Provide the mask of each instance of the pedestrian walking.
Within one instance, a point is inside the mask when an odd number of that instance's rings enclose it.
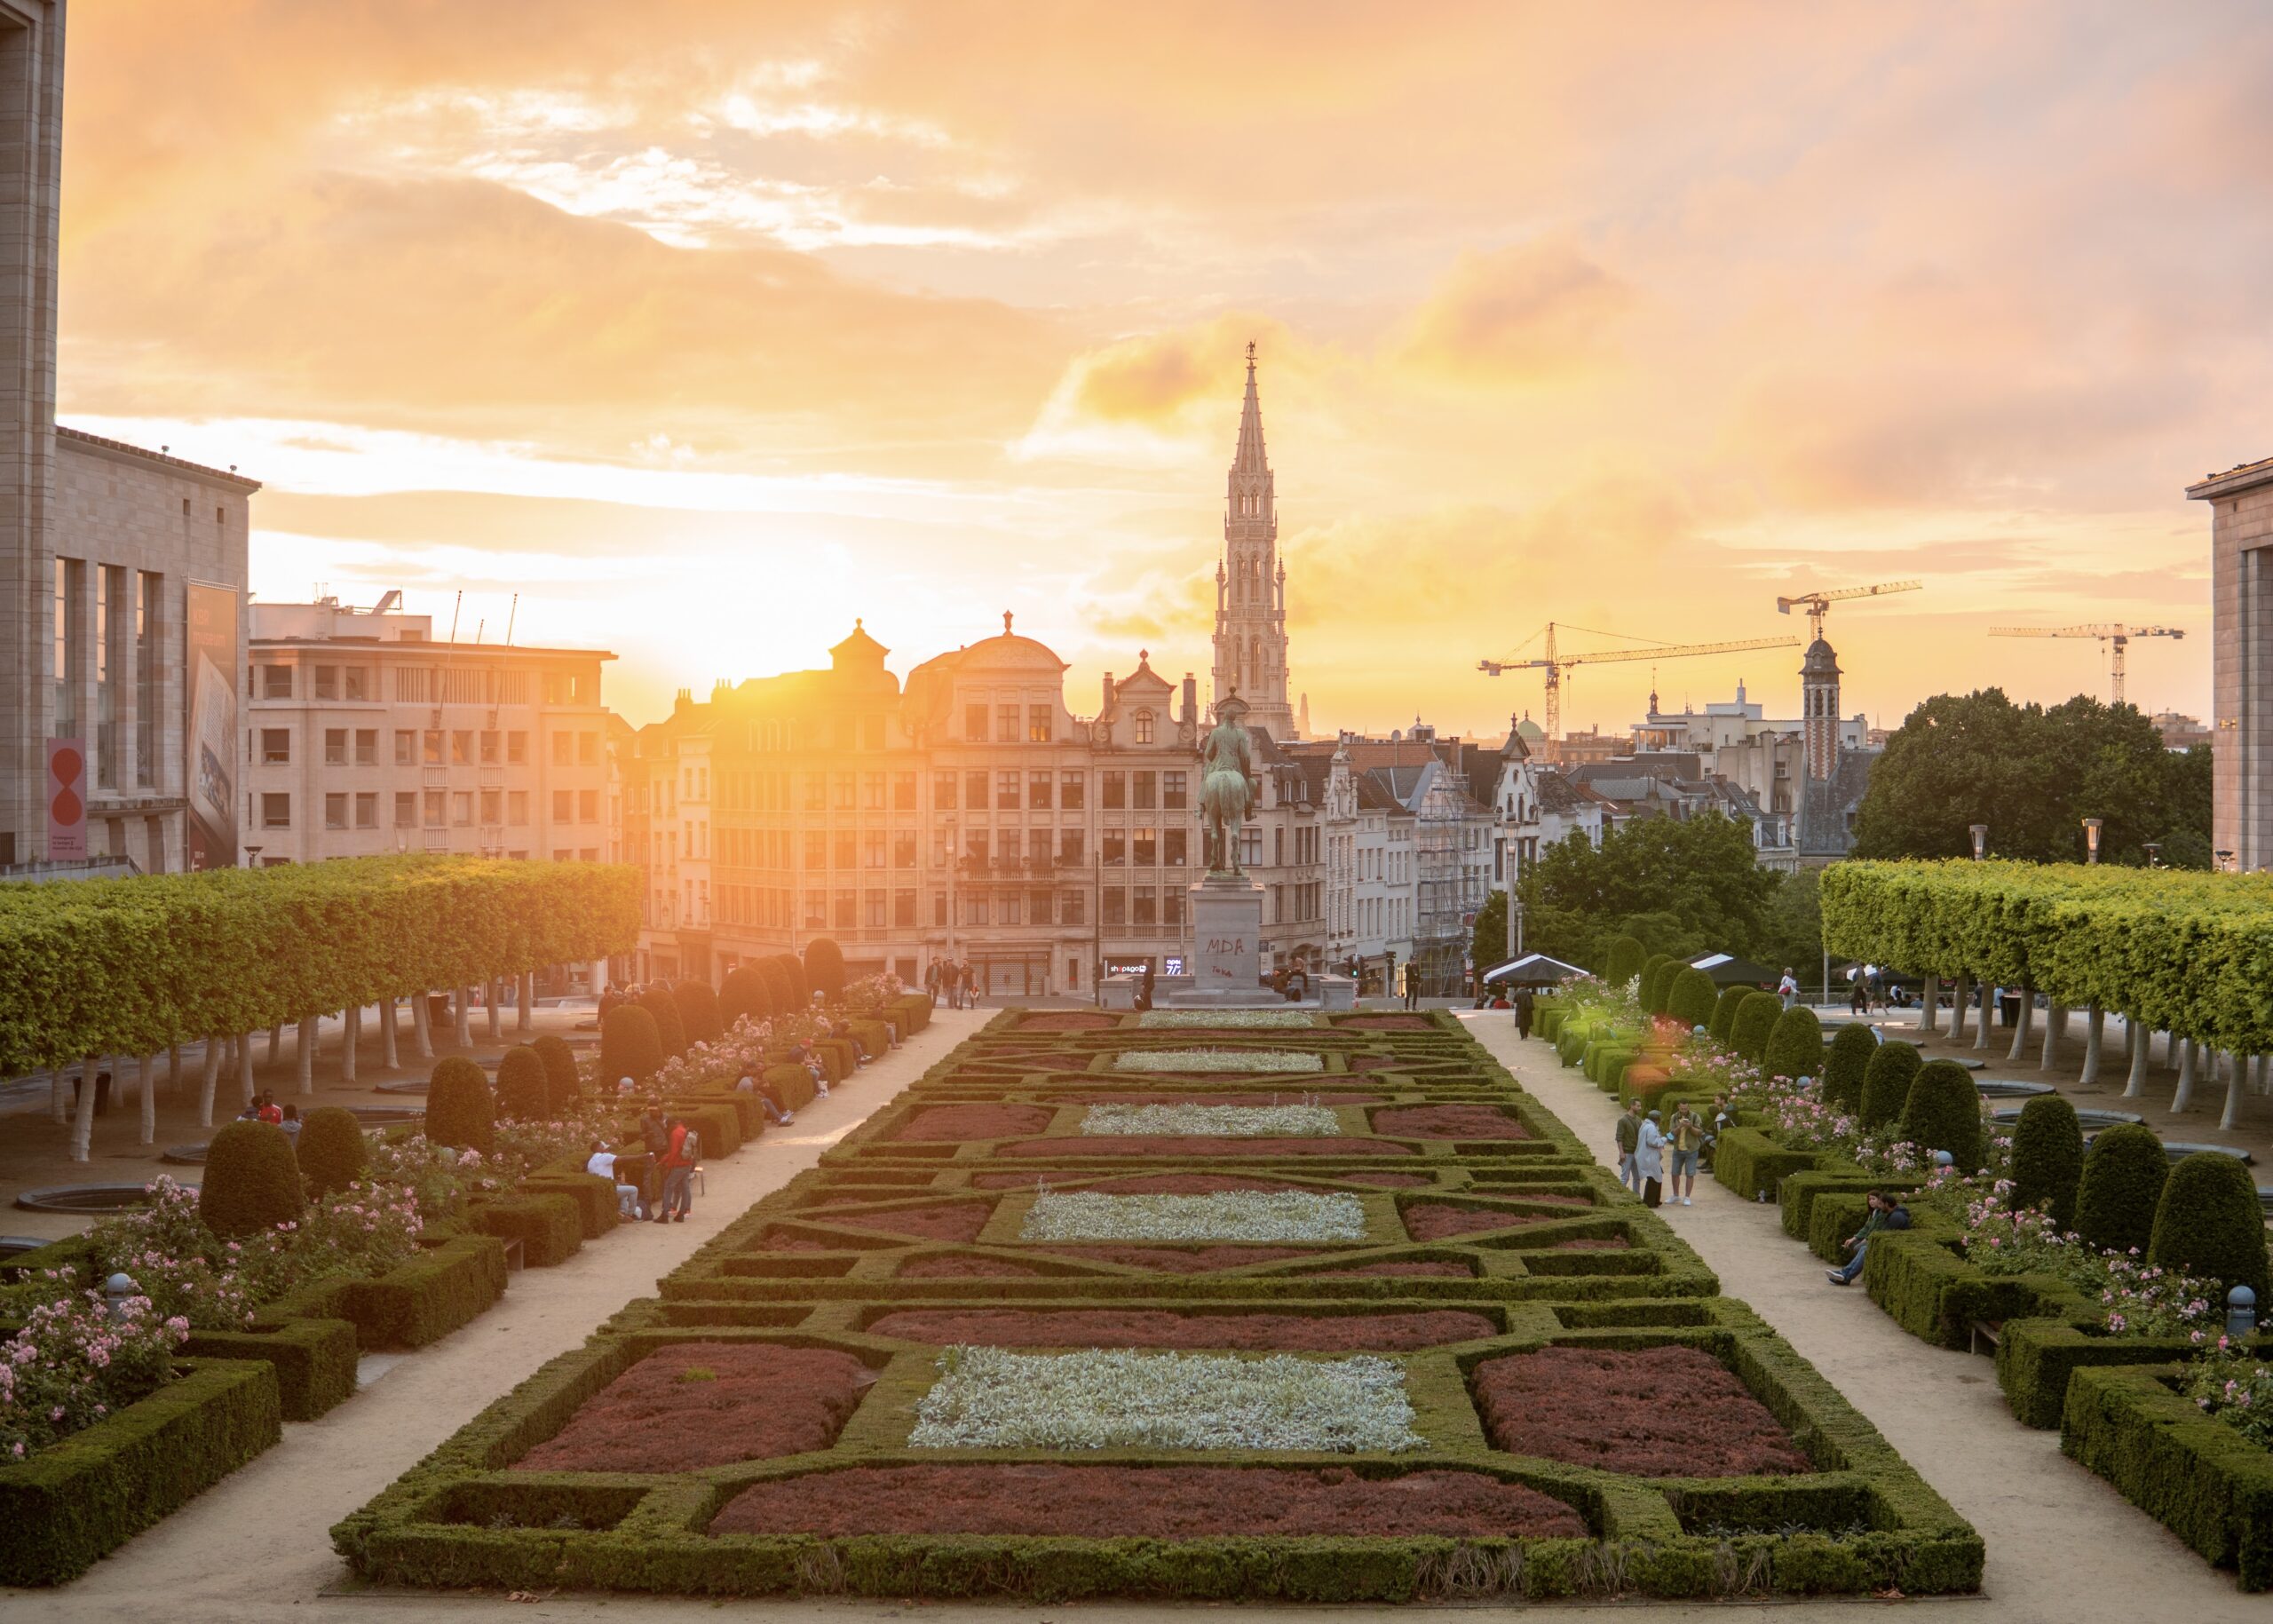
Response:
[[[1784,970],[1777,989],[1783,1009],[1789,1010],[1794,1007],[1798,1000],[1799,989],[1794,970],[1787,966]]]
[[[927,964],[924,985],[932,1008],[936,1009],[939,1005],[940,988],[940,967],[935,959]]]
[[[1629,1102],[1628,1112],[1618,1119],[1615,1132],[1619,1158],[1618,1171],[1621,1182],[1638,1194],[1641,1190],[1636,1161],[1643,1107],[1638,1097]]]
[[[1693,1206],[1693,1188],[1706,1134],[1704,1125],[1691,1104],[1684,1100],[1675,1114],[1667,1137],[1671,1147],[1671,1184],[1673,1195],[1680,1206]]]
[[[669,1119],[667,1147],[659,1161],[663,1176],[661,1216],[659,1221],[684,1222],[691,1210],[692,1176],[700,1156],[700,1135],[679,1118]]]
[[[1531,1034],[1535,1008],[1534,994],[1530,987],[1522,987],[1516,992],[1514,1001],[1515,1018],[1519,1037],[1527,1039]]]
[[[1667,1142],[1659,1124],[1659,1112],[1651,1109],[1646,1114],[1638,1129],[1635,1168],[1644,1205],[1654,1208],[1660,1204],[1664,1173],[1663,1148]]]

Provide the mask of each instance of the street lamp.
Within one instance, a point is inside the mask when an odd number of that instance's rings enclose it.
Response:
[[[2143,844],[2143,850],[2147,858],[2147,865],[2150,869],[2161,867],[2160,859],[2161,844],[2150,842]]]
[[[946,892],[947,916],[946,921],[946,957],[951,963],[956,960],[955,945],[956,912],[955,908],[954,877],[959,859],[956,837],[956,818],[951,813],[941,819],[946,832]]]
[[[2103,820],[2098,817],[2089,817],[2082,820],[2087,840],[2087,865],[2095,865],[2098,861]]]
[[[263,848],[260,844],[248,844],[243,847],[246,856],[245,866],[249,868],[256,868],[259,867],[258,859]]]
[[[1973,855],[1976,861],[1984,861],[1989,828],[1987,823],[1973,823],[1969,827],[1973,847]]]
[[[2219,849],[2214,854],[2216,867],[2219,872],[2228,871],[2231,866],[2234,853],[2230,849]]]

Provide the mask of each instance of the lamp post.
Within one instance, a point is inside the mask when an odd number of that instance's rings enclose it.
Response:
[[[2098,817],[2089,817],[2082,820],[2087,848],[2087,867],[2098,862],[2103,820]]]
[[[245,866],[249,868],[257,868],[260,866],[257,860],[264,847],[259,844],[248,844],[243,847],[246,856]]]
[[[2160,843],[2143,843],[2142,848],[2146,855],[2148,867],[2151,869],[2160,867]]]
[[[2235,853],[2230,849],[2222,849],[2214,852],[2215,865],[2217,871],[2225,872],[2230,868]],[[257,847],[248,850],[257,851]]]
[[[952,964],[956,959],[956,917],[954,887],[954,877],[959,860],[956,838],[956,818],[950,814],[941,819],[946,832],[946,958]]]
[[[1973,847],[1974,861],[1984,860],[1989,826],[1985,823],[1973,823],[1969,827]]]

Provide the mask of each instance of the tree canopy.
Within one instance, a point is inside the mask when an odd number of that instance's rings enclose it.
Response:
[[[1715,812],[1684,820],[1650,817],[1610,830],[1600,846],[1572,837],[1547,849],[1518,884],[1525,907],[1525,947],[1598,969],[1613,939],[1629,934],[1653,952],[1685,960],[1711,950],[1752,955],[1762,950],[1778,876],[1756,867],[1750,828]]]

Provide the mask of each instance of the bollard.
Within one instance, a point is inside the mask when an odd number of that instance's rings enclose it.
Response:
[[[2237,1342],[2251,1336],[2255,1331],[2257,1316],[2255,1293],[2248,1286],[2236,1286],[2227,1295],[2226,1336]]]
[[[116,1321],[125,1319],[124,1303],[127,1300],[140,1295],[137,1281],[123,1272],[115,1272],[107,1279],[104,1289],[110,1317]]]
[[[1950,1168],[1953,1167],[1953,1157],[1951,1153],[1944,1151],[1935,1151],[1933,1154],[1933,1163],[1938,1168]]]

